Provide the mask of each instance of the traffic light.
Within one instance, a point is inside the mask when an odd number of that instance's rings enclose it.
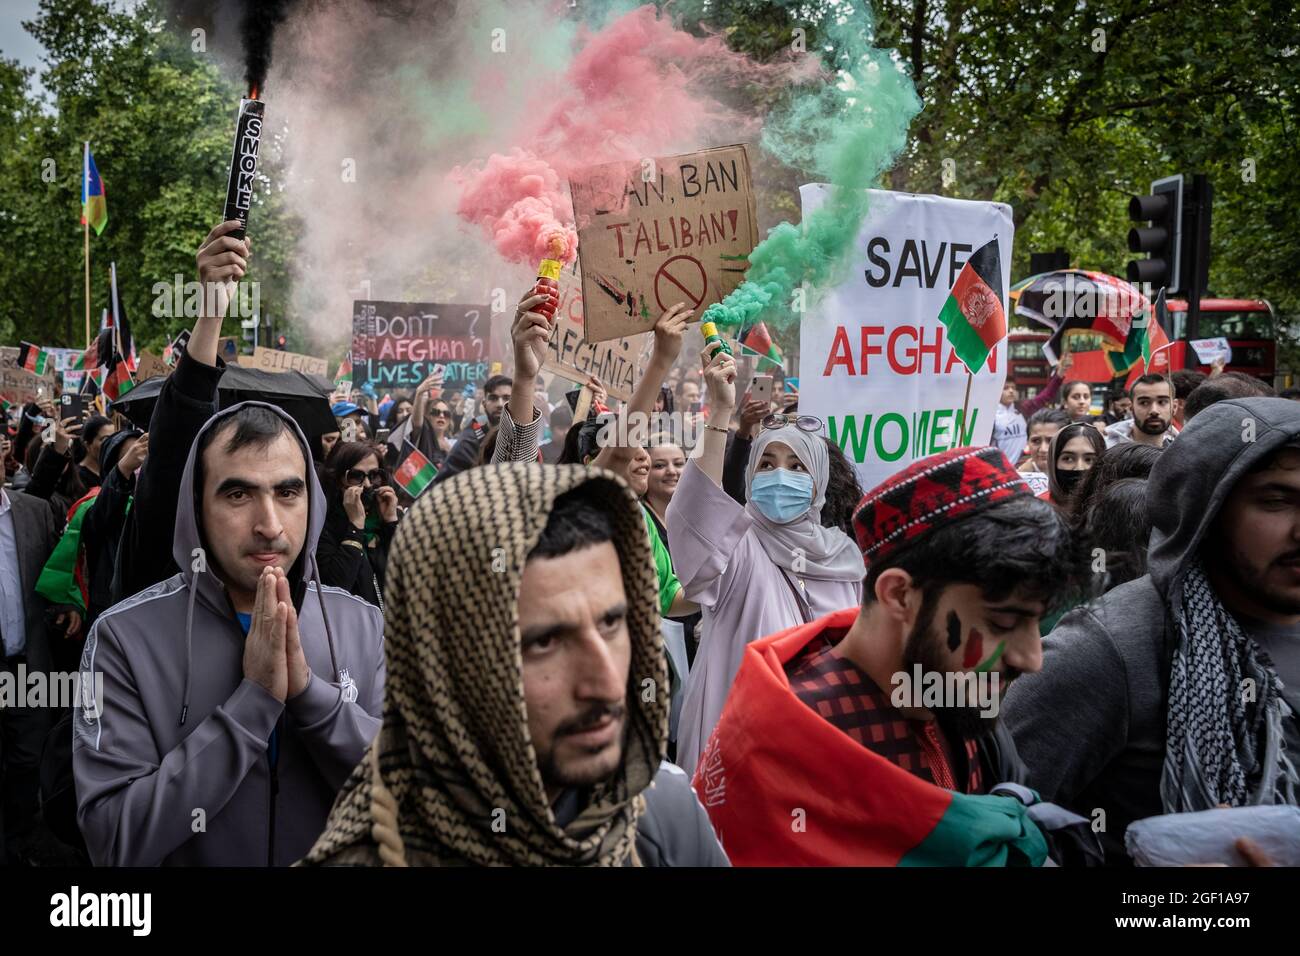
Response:
[[[285,350],[286,348],[287,340],[285,335],[279,335],[275,341],[275,348],[278,350]]]
[[[1128,236],[1128,247],[1131,252],[1149,254],[1146,259],[1130,260],[1127,266],[1127,277],[1130,282],[1145,283],[1156,289],[1163,287],[1170,293],[1182,290],[1183,198],[1183,174],[1179,174],[1152,182],[1151,195],[1131,197],[1129,204],[1129,218],[1136,222],[1148,222],[1149,226],[1137,226],[1130,229]]]

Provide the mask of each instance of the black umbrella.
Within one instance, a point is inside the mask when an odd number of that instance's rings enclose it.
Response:
[[[158,375],[141,381],[125,394],[110,403],[110,409],[114,412],[122,414],[137,427],[147,429],[152,413],[166,376]]]
[[[338,429],[327,396],[310,378],[296,370],[277,373],[231,365],[227,366],[218,384],[218,407],[224,409],[244,401],[255,400],[278,406],[293,418],[309,439]],[[147,429],[165,377],[156,376],[142,382],[110,405],[113,410],[121,413],[139,427]]]

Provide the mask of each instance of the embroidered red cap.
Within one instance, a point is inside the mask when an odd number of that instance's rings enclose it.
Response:
[[[995,504],[1019,496],[1032,496],[1032,491],[1017,470],[996,446],[957,448],[916,461],[866,494],[854,511],[853,526],[866,566],[882,561],[902,547],[912,543],[939,525],[959,520]]]

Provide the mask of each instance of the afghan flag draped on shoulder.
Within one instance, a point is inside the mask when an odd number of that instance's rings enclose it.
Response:
[[[951,346],[972,375],[985,365],[989,354],[1007,334],[1007,324],[998,241],[996,237],[974,252],[963,267],[938,317],[946,328]]]
[[[409,441],[404,441],[402,445],[401,457],[393,473],[394,483],[412,498],[417,498],[432,482],[438,473],[436,466]]]
[[[81,224],[88,224],[98,235],[102,234],[108,220],[106,201],[106,192],[103,181],[97,169],[88,142],[84,142],[83,162],[82,209]]]
[[[692,784],[734,866],[975,866],[1042,865],[1048,852],[1046,839],[1021,802],[1013,797],[962,794],[931,784],[861,745],[831,724],[796,696],[787,679],[786,667],[829,629],[851,627],[858,610],[852,607],[749,644],[716,729],[698,765]],[[803,829],[792,826],[792,808],[805,809]]]

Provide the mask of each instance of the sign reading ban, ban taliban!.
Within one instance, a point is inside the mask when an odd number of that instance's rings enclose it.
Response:
[[[695,309],[695,318],[739,285],[758,237],[749,163],[744,146],[727,146],[679,156],[606,164],[583,170],[570,183],[578,229],[586,340],[592,343],[650,331],[663,311],[680,301]]]

